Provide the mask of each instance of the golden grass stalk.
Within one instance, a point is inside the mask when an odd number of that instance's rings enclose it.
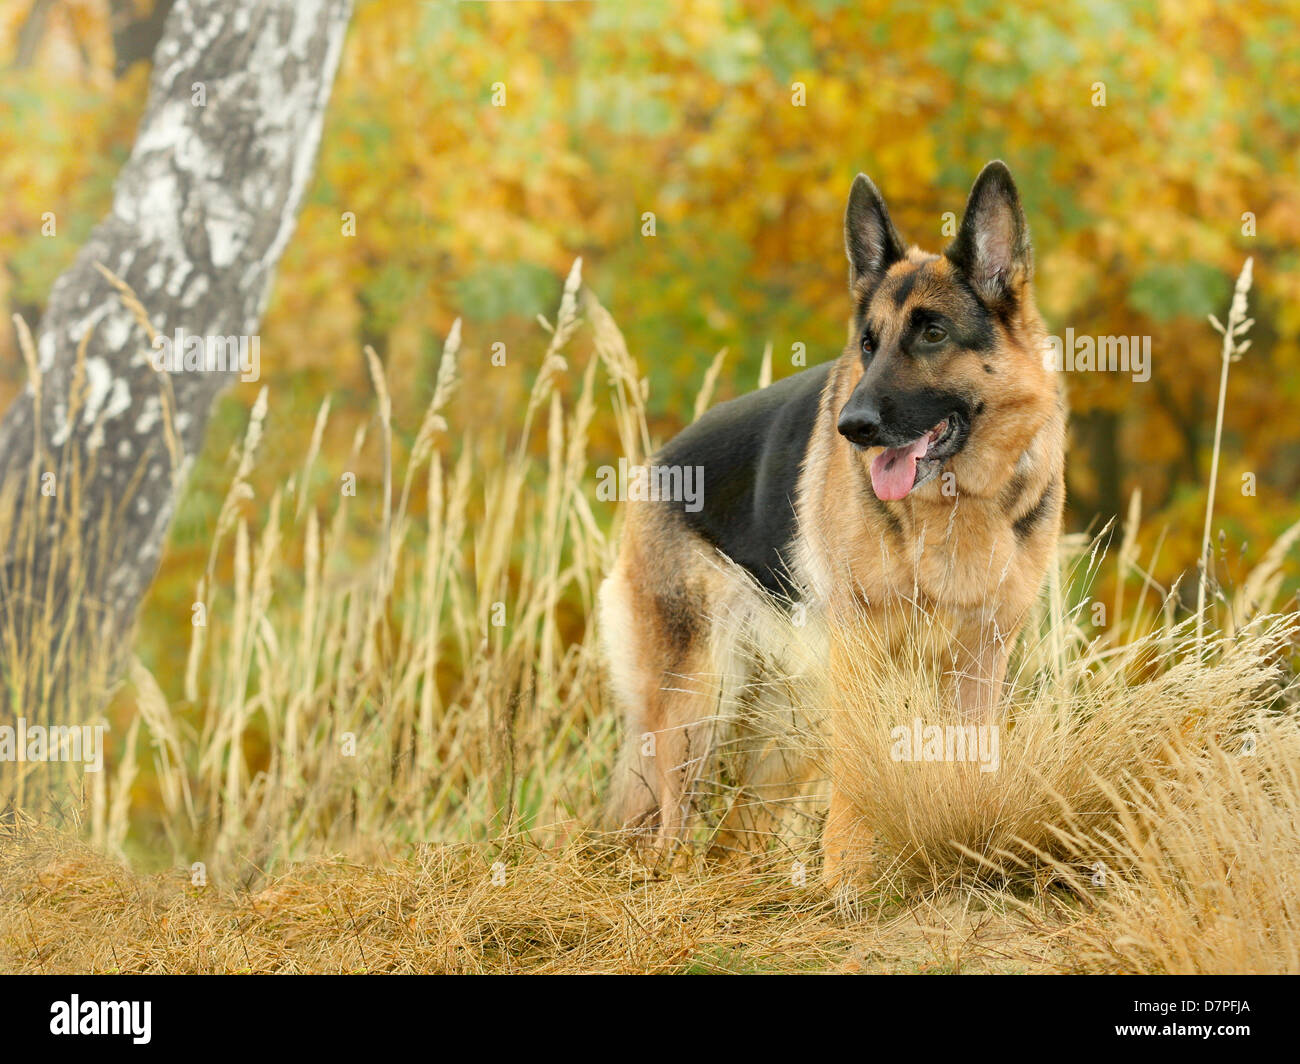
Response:
[[[1199,565],[1196,633],[1199,650],[1204,650],[1204,615],[1209,573],[1211,527],[1219,464],[1229,368],[1232,362],[1240,358],[1250,346],[1251,341],[1242,339],[1254,323],[1247,317],[1248,309],[1247,298],[1251,286],[1253,259],[1247,258],[1237,280],[1226,327],[1213,314],[1209,315],[1210,324],[1222,336],[1221,359],[1221,371],[1218,394],[1214,440]]]

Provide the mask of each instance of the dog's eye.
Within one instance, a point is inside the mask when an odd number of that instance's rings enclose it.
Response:
[[[924,330],[922,334],[922,340],[928,344],[937,344],[946,339],[948,334],[942,327],[936,324],[930,324]]]
[[[864,355],[868,355],[872,354],[874,350],[870,335],[864,333],[861,343],[861,350]]]

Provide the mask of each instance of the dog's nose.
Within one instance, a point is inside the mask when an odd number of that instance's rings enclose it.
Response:
[[[873,404],[862,404],[849,405],[841,412],[837,425],[838,432],[852,442],[861,446],[871,446],[877,442],[881,426],[881,415],[879,409]]]

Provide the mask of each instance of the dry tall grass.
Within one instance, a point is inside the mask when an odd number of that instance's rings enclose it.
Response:
[[[772,687],[803,712],[765,723],[774,746],[817,762],[830,736],[851,749],[853,801],[877,834],[859,909],[836,912],[810,868],[818,813],[787,819],[785,843],[753,868],[698,863],[657,877],[585,840],[615,748],[615,716],[604,707],[590,609],[617,535],[617,521],[595,509],[590,435],[597,416],[610,417],[630,463],[651,451],[645,384],[612,319],[582,287],[575,263],[519,426],[501,462],[474,445],[497,430],[479,429],[455,451],[446,420],[459,380],[460,325],[447,338],[432,398],[405,461],[396,454],[388,380],[370,353],[379,436],[356,433],[351,468],[368,443],[379,451],[384,483],[373,506],[340,491],[323,510],[309,492],[331,411],[323,404],[300,473],[272,494],[260,528],[244,512],[270,401],[258,398],[196,596],[208,623],[194,628],[181,703],[172,703],[139,660],[129,663],[138,712],[111,777],[98,780],[90,833],[98,851],[119,852],[139,825],[138,756],[152,757],[173,866],[205,865],[206,888],[175,875],[145,880],[36,831],[13,834],[4,853],[5,878],[24,885],[0,904],[0,946],[22,970],[555,970],[826,969],[867,952],[909,971],[923,962],[882,948],[902,904],[946,944],[924,961],[962,969],[970,907],[998,914],[1018,944],[1000,949],[1015,970],[1297,971],[1297,753],[1291,661],[1299,617],[1281,612],[1282,564],[1300,529],[1290,530],[1235,592],[1215,587],[1195,616],[1178,619],[1176,597],[1156,585],[1137,557],[1137,498],[1117,552],[1070,537],[1015,658],[997,772],[953,761],[909,762],[892,758],[892,726],[950,721],[919,638],[915,661],[885,660],[866,631],[835,633],[860,671],[845,688],[826,689],[823,639],[812,626],[790,630],[792,673]],[[1116,596],[1097,625],[1091,588],[1103,564],[1117,567]],[[7,677],[47,675],[10,634],[3,647]],[[722,806],[734,796],[724,750],[709,792]],[[579,335],[594,353],[578,375],[569,374],[565,356]],[[117,895],[115,936],[96,926]],[[708,407],[717,362],[696,407]],[[286,562],[295,539],[306,562]],[[112,956],[126,936],[130,957]]]
[[[564,610],[589,610],[610,546],[586,489],[588,430],[596,409],[597,370],[603,365],[616,385],[615,411],[628,446],[646,438],[641,391],[617,331],[593,300],[588,303],[598,357],[587,366],[571,409],[562,402],[563,351],[579,325],[580,270],[575,264],[507,461],[481,465],[471,440],[451,459],[445,414],[459,383],[459,322],[446,340],[433,394],[398,480],[387,382],[380,361],[367,352],[377,396],[383,483],[378,503],[365,507],[341,490],[330,513],[319,512],[307,492],[329,422],[330,403],[322,404],[300,474],[271,495],[266,523],[255,530],[241,511],[269,407],[264,392],[254,407],[235,478],[217,520],[206,573],[195,593],[208,625],[195,627],[185,674],[186,706],[170,706],[139,660],[131,664],[145,736],[151,741],[174,861],[204,861],[219,878],[322,852],[369,852],[379,845],[425,840],[462,841],[579,818],[589,811],[613,740],[613,721],[601,712],[591,633],[572,643],[561,631]],[[529,445],[538,421],[546,428],[546,455],[537,458]],[[285,546],[292,536],[301,543],[302,567],[285,564]],[[231,559],[234,581],[222,587],[214,576],[225,555]],[[357,469],[367,432],[358,431],[346,469]],[[247,750],[253,736],[270,761],[256,765]],[[108,845],[122,841],[130,818],[113,824]],[[378,507],[378,534],[365,528]],[[184,738],[189,724],[197,726],[197,743]],[[423,515],[414,514],[417,493],[423,493]]]
[[[1218,973],[1292,974],[1300,972],[1300,904],[1296,889],[1300,872],[1300,728],[1293,714],[1258,720],[1250,733],[1197,746],[1180,739],[1172,745],[1168,769],[1144,782],[1135,777],[1106,790],[1119,821],[1103,830],[1077,822],[1060,837],[1070,857],[1081,862],[1102,858],[1101,874],[1082,877],[1066,861],[1054,862],[1058,871],[1105,915],[1104,932],[1082,933],[1079,951],[1088,965],[1102,970],[1195,974]]]
[[[875,834],[876,863],[859,871],[864,882],[895,895],[985,883],[1001,886],[1045,881],[1058,871],[1054,861],[1074,857],[1086,868],[1099,863],[1115,867],[1110,847],[1069,847],[1061,833],[1070,825],[1086,825],[1095,841],[1115,831],[1128,805],[1114,800],[1123,788],[1149,785],[1183,769],[1186,758],[1228,741],[1292,694],[1283,662],[1300,626],[1292,615],[1263,621],[1212,662],[1197,661],[1195,633],[1186,625],[1172,635],[1173,649],[1163,649],[1163,631],[1115,648],[1096,638],[1078,649],[1067,643],[1059,669],[1018,677],[995,732],[981,734],[938,697],[939,663],[902,664],[882,657],[869,631],[840,632],[836,635],[854,669],[841,675],[842,685],[824,696],[832,708],[828,739],[838,745],[845,775],[836,781]],[[935,729],[929,750],[901,740],[900,728],[914,733],[914,721]],[[947,739],[953,749],[939,749],[939,738]]]

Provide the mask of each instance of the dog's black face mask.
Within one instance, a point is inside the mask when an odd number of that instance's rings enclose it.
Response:
[[[864,375],[840,413],[837,430],[859,449],[884,448],[872,461],[870,469],[873,489],[881,500],[899,500],[938,475],[944,464],[965,446],[970,432],[971,412],[970,402],[960,394],[925,387],[912,390],[882,388],[869,371]]]

